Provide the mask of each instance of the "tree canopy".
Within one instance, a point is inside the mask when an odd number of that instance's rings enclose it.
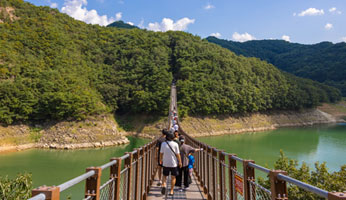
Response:
[[[21,121],[64,120],[84,119],[86,116],[108,112],[165,114],[169,105],[170,85],[174,77],[177,81],[179,105],[185,113],[210,114],[248,112],[272,109],[296,109],[315,106],[322,102],[335,101],[341,98],[339,91],[331,87],[281,72],[272,65],[254,58],[245,58],[190,34],[182,32],[169,32],[163,33],[137,29],[119,29],[86,24],[48,7],[37,7],[20,0],[5,0],[0,2],[0,8],[11,7],[15,18],[11,18],[3,9],[0,13],[0,90],[0,122],[6,124]]]
[[[248,57],[256,57],[266,61],[274,65],[280,69],[300,77],[307,78],[335,87],[341,90],[343,96],[346,96],[346,43],[344,42],[334,44],[330,42],[323,42],[311,45],[305,45],[296,43],[292,43],[282,40],[258,40],[243,42],[245,43],[224,40],[213,37],[205,38],[210,42],[217,44],[234,52],[238,55],[242,55]]]

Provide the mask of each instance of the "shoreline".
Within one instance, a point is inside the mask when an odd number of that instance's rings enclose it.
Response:
[[[194,137],[201,137],[222,135],[231,134],[239,134],[249,132],[256,132],[273,130],[286,127],[300,127],[317,125],[322,124],[329,124],[342,123],[346,121],[340,118],[335,117],[319,109],[312,109],[299,112],[287,111],[275,111],[271,113],[254,113],[242,116],[204,117],[190,117],[180,123],[185,132]]]
[[[277,128],[292,127],[301,127],[322,124],[333,124],[346,122],[344,119],[335,116],[327,113],[319,109],[309,109],[311,110],[295,111],[277,111],[262,113],[255,113],[240,115],[217,116],[189,117],[181,122],[182,129],[192,137],[200,137],[226,135],[238,134],[250,132],[258,132],[279,129]],[[115,131],[115,126],[112,126],[111,132],[106,140],[83,141],[74,143],[53,139],[48,141],[40,140],[40,142],[15,145],[0,146],[0,154],[10,152],[21,151],[35,148],[50,149],[57,149],[66,150],[88,148],[96,148],[121,145],[126,144],[130,142],[126,136],[130,136],[151,139],[159,135],[159,128],[156,127],[157,133],[150,134],[142,132],[121,132]],[[116,135],[120,137],[115,140],[110,139]],[[22,126],[19,130],[23,133],[26,132]],[[50,129],[51,133],[53,132],[53,136],[56,134]],[[65,124],[63,127],[69,126]],[[55,131],[60,129],[54,129]],[[84,136],[90,136],[89,134]]]
[[[233,135],[247,133],[252,133],[265,131],[274,130],[281,128],[292,127],[305,127],[319,125],[326,125],[328,124],[333,125],[331,124],[345,123],[346,121],[342,120],[338,121],[332,122],[329,121],[316,123],[296,124],[287,124],[283,125],[275,124],[271,126],[265,127],[261,127],[242,129],[227,131],[215,131],[211,133],[209,132],[204,132],[196,134],[189,134],[190,136],[197,137],[205,137],[214,136],[229,135]]]
[[[5,153],[14,152],[32,149],[49,149],[70,150],[76,149],[93,148],[98,148],[103,147],[116,146],[130,143],[129,139],[126,137],[119,138],[121,139],[110,141],[91,142],[81,143],[62,144],[54,143],[49,144],[45,143],[32,143],[17,145],[4,146],[0,146],[0,153]]]

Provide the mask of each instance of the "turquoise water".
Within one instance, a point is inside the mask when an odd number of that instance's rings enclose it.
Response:
[[[8,176],[11,178],[15,177],[17,173],[27,172],[32,173],[33,185],[35,187],[43,185],[59,185],[84,173],[87,167],[94,166],[100,166],[110,161],[110,158],[123,156],[125,152],[133,151],[133,149],[144,145],[150,141],[145,139],[129,137],[130,143],[126,145],[111,147],[92,149],[68,150],[59,150],[37,149],[27,150],[25,151],[0,154],[0,176]],[[66,199],[67,196],[71,196],[74,199],[81,199],[83,196],[85,182],[81,182],[75,186],[63,192],[61,199]],[[103,171],[103,183],[109,176],[109,168]]]
[[[342,165],[346,165],[346,124],[337,124],[333,125],[329,125],[306,127],[282,128],[276,130],[252,133],[248,133],[235,135],[228,135],[209,137],[202,137],[198,139],[210,145],[230,153],[236,153],[238,157],[255,160],[256,163],[264,166],[273,167],[274,163],[279,158],[280,149],[283,150],[287,157],[298,160],[300,162],[306,162],[309,166],[314,167],[314,162],[326,162],[329,169],[329,171],[338,171]]]
[[[346,124],[338,124],[336,125],[328,125],[308,127],[286,128],[282,128],[272,131],[208,137],[202,137],[197,139],[213,146],[231,153],[236,153],[240,158],[252,159],[261,165],[271,167],[278,158],[280,149],[282,149],[288,157],[307,162],[312,168],[316,161],[323,162],[327,162],[327,167],[332,171],[339,170],[340,166],[346,164]],[[17,173],[26,172],[32,173],[34,187],[42,185],[58,185],[67,181],[84,173],[86,168],[92,166],[99,166],[108,162],[111,157],[118,157],[129,151],[146,144],[150,140],[130,137],[130,144],[121,146],[93,149],[69,150],[57,150],[35,149],[19,152],[0,154],[0,176],[5,176],[14,177]],[[70,195],[73,199],[81,199],[83,195],[85,181],[63,192],[61,200]],[[109,169],[103,171],[103,183],[109,177]]]

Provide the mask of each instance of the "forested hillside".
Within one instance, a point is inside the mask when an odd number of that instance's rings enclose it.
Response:
[[[321,102],[335,101],[341,98],[339,91],[328,86],[282,73],[272,65],[254,58],[245,58],[190,34],[182,32],[154,32],[137,29],[124,29],[101,27],[97,25],[88,25],[48,7],[36,7],[20,0],[0,0],[0,123],[7,124],[24,121],[65,120],[82,119],[89,115],[104,113],[139,113],[166,114],[169,103],[170,84],[173,78],[177,80],[179,104],[183,113],[209,114],[233,113],[259,111],[271,109],[296,109],[315,106]]]
[[[301,77],[307,78],[339,88],[342,92],[343,96],[346,96],[346,44],[345,42],[334,44],[330,42],[324,42],[312,45],[306,45],[288,42],[281,40],[260,40],[250,41],[242,43],[238,42],[224,40],[213,37],[209,37],[206,39],[210,42],[215,43],[234,52],[238,55],[243,55],[247,57],[256,57],[265,60],[283,70]]]
[[[109,27],[114,27],[118,28],[131,29],[138,28],[137,26],[131,25],[120,20],[121,21],[116,21],[106,26]]]

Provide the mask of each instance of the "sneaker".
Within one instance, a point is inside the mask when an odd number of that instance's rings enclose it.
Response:
[[[161,192],[162,195],[165,195],[166,191],[166,188],[164,187],[162,187]]]
[[[157,186],[161,186],[161,182],[159,182],[158,181]]]
[[[183,192],[184,191],[182,187],[179,187],[178,191],[181,192]]]
[[[184,190],[188,190],[189,188],[190,187],[185,187]]]

